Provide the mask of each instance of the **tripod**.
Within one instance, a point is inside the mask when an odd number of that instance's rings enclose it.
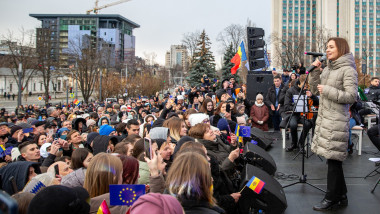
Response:
[[[302,152],[302,164],[301,175],[299,181],[296,182],[288,185],[283,186],[283,188],[285,188],[298,184],[306,184],[325,193],[326,191],[314,185],[307,182],[307,176],[305,173],[305,156]],[[303,92],[309,76],[309,73],[307,73],[305,80],[301,86],[301,87],[297,100],[294,105],[292,113],[288,122],[285,128],[287,129],[291,120],[296,110],[297,105],[301,97],[301,95]],[[303,105],[304,125],[306,120],[305,115],[306,112],[305,105]],[[314,69],[313,65],[306,70],[309,72]],[[326,58],[327,57],[323,56],[320,61],[323,62]],[[304,148],[304,141],[302,141],[302,147],[301,152]],[[305,101],[305,97],[304,95],[304,99]]]

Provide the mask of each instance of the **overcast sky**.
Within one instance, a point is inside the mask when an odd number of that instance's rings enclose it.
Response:
[[[99,14],[119,14],[140,25],[140,28],[133,30],[136,37],[136,55],[142,57],[147,53],[155,52],[157,55],[156,61],[160,64],[164,65],[165,61],[165,52],[170,49],[170,45],[181,44],[181,40],[184,33],[205,29],[211,40],[212,44],[212,50],[219,66],[221,57],[219,53],[220,46],[216,41],[217,34],[230,24],[238,24],[245,25],[248,18],[254,22],[256,26],[264,28],[266,36],[270,34],[271,6],[271,0],[133,0],[128,2],[124,3],[101,10]],[[54,14],[73,14],[84,13],[93,7],[95,0],[0,0],[0,35],[4,35],[10,30],[16,32],[22,27],[25,29],[33,29],[40,26],[40,22],[36,19],[28,16],[31,13]],[[99,5],[110,3],[119,0],[99,0]]]

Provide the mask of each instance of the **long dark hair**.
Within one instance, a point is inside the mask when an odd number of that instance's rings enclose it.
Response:
[[[90,152],[87,148],[79,148],[73,151],[71,158],[71,168],[74,170],[78,169],[85,166],[83,164],[84,161],[87,157]]]
[[[213,101],[211,99],[207,98],[206,98],[203,103],[201,107],[199,112],[202,113],[204,113],[210,115],[210,114],[213,115],[214,113],[214,109],[213,107],[212,111],[208,112],[207,108],[207,104],[211,102],[213,105],[214,107]]]

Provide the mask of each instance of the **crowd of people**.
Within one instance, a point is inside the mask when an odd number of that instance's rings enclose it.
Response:
[[[255,127],[267,132],[272,125],[275,132],[286,127],[288,120],[292,140],[288,152],[299,148],[299,143],[304,141],[309,130],[316,125],[317,114],[312,115],[296,113],[290,118],[290,113],[295,105],[293,96],[299,94],[301,88],[306,89],[304,93],[310,98],[310,112],[316,112],[319,105],[318,95],[322,92],[320,86],[304,83],[306,77],[304,69],[300,68],[293,72],[285,71],[281,74],[273,73],[273,85],[265,96],[258,94],[253,102],[247,100],[246,84],[239,85],[234,77],[221,81],[219,85],[184,88],[180,85],[173,92],[155,96],[124,99],[120,97],[116,103],[98,102],[77,105],[70,103],[41,108],[37,105],[21,106],[10,114],[2,108],[0,112],[0,137],[1,153],[0,162],[1,187],[18,202],[19,213],[50,213],[53,208],[55,213],[97,213],[104,199],[109,206],[111,213],[139,213],[147,209],[154,213],[238,213],[238,203],[240,196],[241,144],[235,134],[236,125]],[[145,184],[147,194],[141,197],[131,206],[111,206],[109,186],[113,184]],[[378,96],[379,78],[372,78],[373,86],[367,94]],[[360,123],[354,113],[359,111],[351,104],[351,116],[356,124]],[[299,123],[304,124],[304,130],[298,140],[297,127]],[[325,138],[322,131],[318,131],[317,137]],[[316,152],[324,147],[316,145]],[[348,198],[333,199],[340,202]]]

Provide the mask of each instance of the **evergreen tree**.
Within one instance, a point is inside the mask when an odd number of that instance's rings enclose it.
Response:
[[[191,68],[189,70],[189,75],[187,78],[188,83],[192,86],[197,86],[201,85],[201,78],[202,78],[204,74],[206,74],[210,80],[211,85],[213,79],[216,75],[215,66],[215,60],[213,55],[210,49],[211,49],[211,43],[209,39],[209,38],[205,32],[205,30],[203,30],[198,40],[198,42],[193,56]]]
[[[231,69],[234,65],[231,61],[231,59],[235,56],[236,52],[234,52],[233,48],[233,44],[231,43],[229,47],[226,50],[224,54],[223,60],[222,75],[222,80],[227,79],[231,79],[229,78],[234,77],[236,81],[236,82],[240,82],[240,77],[238,74],[238,73],[240,69],[237,70],[236,74],[232,75],[231,73]]]

